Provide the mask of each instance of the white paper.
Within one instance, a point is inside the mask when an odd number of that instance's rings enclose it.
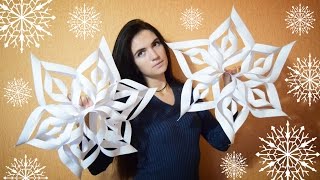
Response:
[[[180,42],[168,43],[175,55],[181,68],[187,79],[183,86],[181,102],[181,112],[180,117],[187,112],[207,110],[215,108],[215,116],[230,140],[233,144],[235,134],[245,121],[250,113],[255,117],[262,118],[266,117],[287,116],[282,110],[278,95],[274,83],[277,80],[294,42],[282,47],[278,47],[256,43],[245,25],[234,8],[233,8],[230,16],[210,35],[209,39],[200,39]],[[234,67],[241,66],[241,71],[235,74],[231,75],[232,82],[222,88],[219,85],[220,79],[227,67]],[[192,72],[187,63],[188,59],[195,65],[206,65],[206,67],[196,72]],[[198,99],[203,99],[208,96],[211,91],[214,99],[210,101],[205,101],[197,103]],[[238,111],[238,115],[234,122],[233,114]],[[195,85],[194,89],[192,94],[192,85]],[[191,104],[191,97],[195,100]]]
[[[31,55],[32,68],[36,95],[39,105],[30,115],[20,136],[17,145],[26,143],[42,149],[57,149],[62,162],[76,175],[80,178],[83,169],[87,168],[96,158],[101,150],[106,155],[110,157],[136,152],[136,149],[130,144],[132,131],[131,130],[130,120],[134,119],[143,109],[147,104],[155,93],[156,89],[150,89],[136,82],[126,79],[121,79],[108,46],[104,38],[102,38],[98,49],[86,58],[76,69],[63,65],[42,61],[33,55]],[[79,101],[81,94],[89,97],[92,101],[93,105],[87,108],[81,107]],[[66,84],[61,79],[53,77],[53,74],[59,74],[72,80],[71,87],[69,90]],[[99,147],[88,157],[84,160],[85,155],[96,145]],[[89,127],[85,124],[84,117],[89,114]],[[83,74],[90,70],[90,79]],[[125,130],[123,137],[121,134],[121,127],[124,126]],[[119,99],[129,97],[125,102],[118,101]],[[59,93],[52,91],[55,85],[59,91]],[[68,93],[72,94],[71,101],[67,98]],[[129,118],[129,116],[136,106],[137,108]],[[82,150],[78,147],[82,141]],[[55,103],[47,103],[47,99]],[[114,150],[108,150],[104,148],[114,148]],[[90,138],[89,142],[85,137]]]

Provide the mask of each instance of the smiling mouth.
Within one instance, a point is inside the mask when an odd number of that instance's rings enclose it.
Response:
[[[154,68],[162,64],[163,62],[163,60],[160,61],[153,66],[153,68]]]

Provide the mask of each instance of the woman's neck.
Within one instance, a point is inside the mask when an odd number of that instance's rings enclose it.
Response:
[[[166,86],[167,82],[165,76],[166,75],[162,75],[162,76],[151,78],[147,77],[149,78],[146,78],[147,86],[150,88],[157,88],[157,90],[159,90]]]

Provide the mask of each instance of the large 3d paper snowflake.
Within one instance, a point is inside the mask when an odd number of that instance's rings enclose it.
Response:
[[[298,8],[298,6],[292,6],[292,8],[289,13],[288,11],[287,13],[287,17],[285,20],[287,23],[287,27],[285,28],[290,28],[290,29],[292,32],[292,34],[299,33],[299,35],[300,37],[302,33],[304,33],[308,34],[309,30],[314,27],[312,25],[315,20],[313,17],[313,13],[315,12],[311,12],[308,8],[308,6],[301,6],[301,4],[300,3]]]
[[[259,137],[260,140],[266,144],[260,145],[261,151],[255,154],[262,159],[261,163],[265,166],[258,171],[261,172],[267,170],[267,174],[269,175],[274,179],[283,179],[292,180],[296,179],[300,180],[304,179],[305,175],[309,175],[310,170],[316,173],[316,169],[311,166],[316,163],[315,158],[320,156],[320,152],[315,152],[314,148],[317,148],[312,144],[316,139],[316,137],[312,138],[313,139],[309,138],[309,134],[304,132],[305,128],[303,126],[299,128],[293,127],[289,128],[289,121],[286,122],[286,128],[281,127],[277,129],[273,126],[271,128],[271,134],[267,134],[266,139]]]
[[[48,179],[47,175],[46,177],[44,172],[45,166],[41,166],[41,164],[39,163],[37,158],[33,159],[29,158],[28,159],[26,154],[23,159],[17,160],[19,159],[14,158],[14,163],[11,163],[11,165],[6,167],[8,170],[5,177],[2,178],[5,179],[20,179],[24,180],[39,179]]]
[[[198,111],[215,108],[215,115],[220,124],[231,142],[233,142],[235,134],[245,121],[250,112],[255,117],[261,118],[266,117],[287,116],[282,110],[278,95],[274,83],[277,80],[294,42],[282,47],[278,47],[256,43],[240,17],[233,7],[230,17],[221,24],[211,35],[208,39],[200,39],[188,41],[170,43],[168,44],[172,49],[184,74],[187,78],[182,90],[181,107],[181,112],[180,116],[187,112]],[[241,71],[235,74],[231,74],[232,82],[221,89],[219,83],[227,69],[241,66]],[[193,72],[189,66],[195,66],[200,68],[200,70]],[[203,100],[207,97],[210,97],[210,92],[214,100]],[[235,121],[233,115],[238,111],[238,115]]]
[[[28,87],[28,85],[29,83],[24,81],[21,77],[20,79],[16,80],[15,78],[13,81],[9,82],[6,88],[4,88],[5,92],[4,98],[5,96],[7,99],[7,103],[11,103],[14,107],[17,106],[23,107],[22,106],[23,104],[27,104],[30,97],[32,97],[31,95],[31,91],[32,89]]]
[[[102,22],[100,19],[100,13],[97,13],[94,7],[89,7],[84,4],[83,7],[75,7],[74,11],[72,13],[68,13],[70,14],[70,19],[66,22],[68,23],[70,27],[70,31],[74,32],[75,33],[77,38],[79,37],[85,39],[90,36],[93,37],[96,32],[100,30],[100,26]]]
[[[80,177],[83,169],[88,168],[101,152],[110,157],[136,152],[136,149],[130,145],[131,139],[131,128],[130,121],[139,114],[153,96],[156,89],[150,89],[133,81],[126,79],[121,79],[106,41],[102,38],[99,48],[91,54],[75,69],[70,67],[38,60],[35,56],[31,56],[34,82],[36,95],[39,105],[30,115],[21,134],[17,143],[18,145],[25,143],[44,149],[57,149],[61,160],[74,174]],[[83,107],[79,105],[79,99],[81,94],[89,97],[92,101],[93,105],[89,107]],[[67,85],[68,80],[72,80],[70,91]],[[71,94],[71,101],[67,98],[68,94]],[[94,148],[92,154],[88,155],[88,152]],[[90,80],[84,75],[90,74]],[[89,121],[85,120],[88,114]]]
[[[289,93],[293,93],[294,97],[297,97],[297,102],[303,101],[304,102],[308,101],[309,106],[311,106],[311,102],[317,102],[320,98],[320,61],[315,58],[311,59],[311,54],[309,54],[309,58],[303,58],[303,61],[299,58],[297,58],[297,64],[294,63],[293,67],[288,66],[288,68],[291,72],[288,73],[289,77],[284,80],[288,83],[289,88],[292,88],[287,92]]]
[[[200,9],[195,9],[191,7],[190,9],[186,9],[185,11],[181,13],[182,15],[180,19],[182,21],[182,25],[187,29],[191,30],[192,32],[194,29],[198,29],[202,24],[201,23],[203,19],[201,15],[203,13],[198,10]]]
[[[221,165],[219,166],[221,166],[223,170],[222,173],[226,173],[224,174],[228,177],[226,178],[232,178],[233,180],[237,178],[242,178],[242,175],[247,172],[245,170],[248,165],[247,165],[245,161],[247,159],[243,157],[241,153],[235,153],[234,150],[232,154],[226,153],[228,154],[224,157],[226,158],[222,158],[223,161]]]
[[[4,40],[4,47],[9,47],[9,45],[13,45],[13,47],[21,46],[20,47],[21,54],[24,50],[24,46],[31,47],[29,46],[33,45],[38,48],[40,47],[39,41],[44,38],[45,35],[52,35],[48,30],[49,25],[50,21],[54,20],[56,16],[51,16],[49,13],[50,9],[46,6],[53,1],[51,0],[4,0],[0,5],[0,40]]]

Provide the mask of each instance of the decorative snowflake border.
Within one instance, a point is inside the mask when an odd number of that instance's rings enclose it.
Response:
[[[268,133],[266,139],[259,137],[260,141],[266,143],[259,147],[263,150],[255,154],[262,159],[261,163],[265,166],[258,171],[261,172],[267,169],[267,174],[271,175],[272,179],[296,179],[303,180],[305,175],[309,175],[310,170],[316,173],[316,169],[311,166],[316,163],[314,158],[319,157],[320,153],[313,149],[317,147],[312,144],[316,139],[316,137],[310,139],[308,134],[304,132],[305,128],[303,126],[298,129],[295,126],[290,128],[288,120],[286,124],[286,130],[283,126],[277,129],[273,126],[271,128],[272,131],[270,135]]]
[[[296,33],[300,33],[299,34],[300,37],[302,33],[304,33],[308,34],[308,32],[311,28],[315,28],[312,25],[315,20],[313,17],[313,13],[315,12],[311,12],[308,8],[308,6],[301,6],[301,4],[298,5],[300,6],[292,6],[292,8],[289,13],[287,10],[287,17],[285,20],[287,23],[287,27],[285,28],[290,28],[290,29],[292,32],[292,34]]]
[[[294,97],[297,97],[297,102],[303,101],[304,102],[308,101],[309,106],[311,106],[311,102],[317,102],[320,98],[320,61],[315,58],[311,59],[311,55],[310,53],[308,59],[304,57],[302,61],[300,58],[297,58],[297,64],[294,64],[293,67],[288,66],[288,68],[291,72],[288,73],[289,77],[284,80],[288,83],[288,87],[291,88],[288,92],[289,95],[289,93],[293,93]]]
[[[83,7],[75,7],[74,11],[72,13],[68,13],[70,14],[70,19],[66,22],[68,23],[70,27],[70,31],[74,32],[75,33],[77,38],[79,37],[84,39],[84,40],[89,36],[93,37],[96,32],[96,31],[100,31],[100,26],[102,22],[100,19],[100,13],[96,13],[94,7],[87,7],[84,3]]]
[[[23,104],[27,104],[30,97],[32,97],[31,95],[31,91],[32,89],[28,87],[28,85],[29,83],[24,81],[21,77],[20,79],[16,80],[15,78],[13,81],[9,82],[6,88],[4,88],[5,92],[4,98],[5,96],[7,99],[7,103],[11,103],[14,107],[17,106],[23,107],[22,106]]]
[[[46,173],[42,170],[44,170],[46,166],[41,166],[37,158],[36,158],[32,160],[31,158],[27,159],[27,154],[26,156],[25,154],[24,159],[17,160],[19,159],[14,158],[14,163],[11,163],[11,166],[7,166],[5,167],[9,170],[6,172],[6,176],[2,178],[5,179],[21,179],[25,180],[34,179],[48,179],[48,177],[44,175]]]
[[[191,31],[195,30],[193,29],[197,29],[202,25],[201,23],[203,19],[201,15],[203,13],[196,9],[195,9],[191,7],[190,9],[186,9],[185,11],[181,13],[182,15],[180,19],[182,21],[182,25],[186,28],[184,29],[189,29]]]
[[[13,47],[21,46],[20,47],[21,54],[24,50],[24,46],[31,47],[29,46],[33,45],[38,48],[40,47],[39,41],[44,38],[45,35],[49,35],[52,36],[52,34],[47,30],[49,26],[49,22],[55,19],[55,16],[51,16],[49,13],[50,9],[46,6],[53,1],[51,0],[44,1],[36,0],[29,1],[17,0],[4,0],[0,5],[0,40],[4,40],[4,48],[9,47],[9,45],[13,45]]]
[[[242,176],[245,172],[246,174],[245,168],[248,166],[245,161],[246,159],[240,154],[242,153],[235,153],[234,150],[232,154],[226,153],[228,154],[224,157],[226,158],[222,158],[223,161],[221,165],[219,166],[221,166],[223,170],[222,173],[226,173],[224,174],[228,177],[226,178],[232,178],[233,180],[236,178],[242,178]]]

